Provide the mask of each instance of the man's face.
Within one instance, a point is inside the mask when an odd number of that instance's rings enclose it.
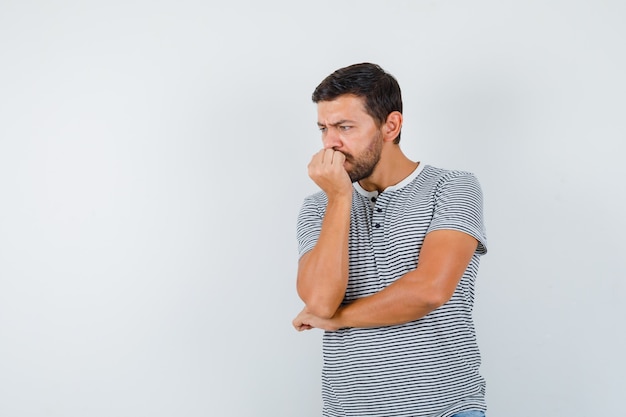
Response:
[[[352,95],[343,95],[332,101],[322,101],[317,103],[318,115],[318,126],[322,134],[323,145],[325,149],[333,149],[344,154],[346,158],[344,166],[353,183],[370,176],[379,161],[382,149],[383,137],[380,127],[376,125],[375,121],[365,110],[363,99]]]

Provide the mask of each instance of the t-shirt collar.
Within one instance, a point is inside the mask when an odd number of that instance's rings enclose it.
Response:
[[[413,181],[421,172],[423,170],[424,164],[421,162],[419,162],[415,170],[411,172],[408,176],[398,183],[390,186],[385,189],[384,192],[388,192],[397,190],[402,188]],[[379,193],[377,190],[372,191],[368,191],[361,187],[359,183],[357,182],[352,184],[358,193],[369,199],[378,197]]]

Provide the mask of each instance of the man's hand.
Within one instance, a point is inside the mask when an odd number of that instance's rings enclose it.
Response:
[[[352,183],[348,174],[344,166],[345,159],[345,155],[341,152],[330,149],[323,149],[313,156],[308,166],[308,173],[310,177],[328,196],[352,195]]]
[[[314,315],[310,313],[306,307],[296,316],[292,323],[294,327],[297,331],[309,330],[313,328],[317,328],[328,331],[336,331],[341,327],[337,321],[336,316],[332,318],[328,319],[321,318]]]

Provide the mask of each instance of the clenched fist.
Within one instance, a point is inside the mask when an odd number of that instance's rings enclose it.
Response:
[[[323,149],[313,156],[308,166],[308,173],[310,177],[329,197],[333,196],[352,195],[352,183],[348,174],[344,166],[345,158],[344,153],[330,149]]]

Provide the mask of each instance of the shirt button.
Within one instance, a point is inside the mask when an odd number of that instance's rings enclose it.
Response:
[[[376,202],[376,197],[371,197],[371,201],[374,202]]]
[[[380,228],[382,226],[378,223],[376,223],[375,226],[376,228]]]
[[[378,207],[380,208],[377,208],[377,212],[380,213],[382,212],[382,208]]]

